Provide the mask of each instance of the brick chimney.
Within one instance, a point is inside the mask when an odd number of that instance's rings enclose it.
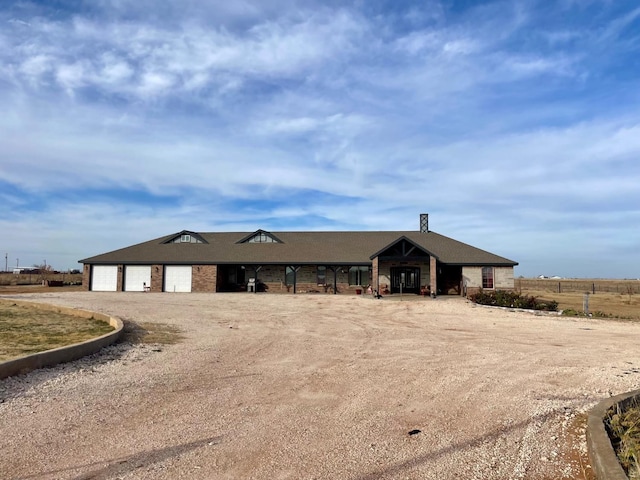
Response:
[[[429,214],[420,214],[420,232],[423,233],[429,233],[428,215]]]

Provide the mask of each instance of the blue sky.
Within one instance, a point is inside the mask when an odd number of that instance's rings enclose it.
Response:
[[[640,278],[640,4],[634,0],[476,1],[252,1],[50,0],[45,2],[9,1],[0,5],[0,212],[1,249],[11,267],[46,262],[59,269],[79,268],[76,260],[177,231],[330,230],[418,230],[420,213],[430,213],[430,229],[520,262],[515,275]]]

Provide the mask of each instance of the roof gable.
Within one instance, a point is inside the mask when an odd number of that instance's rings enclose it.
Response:
[[[431,255],[436,256],[420,245],[403,235],[393,242],[387,245],[369,257],[372,260],[377,257],[381,256],[400,257],[430,256]],[[416,255],[416,253],[422,253],[422,255]]]
[[[283,243],[280,239],[271,233],[261,229],[260,229],[248,235],[237,241],[236,243],[240,244],[245,243]]]
[[[160,242],[166,244],[173,243],[208,243],[200,234],[190,231],[184,230]]]

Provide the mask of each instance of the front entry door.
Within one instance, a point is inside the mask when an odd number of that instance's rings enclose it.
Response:
[[[402,293],[413,293],[418,294],[420,289],[420,268],[414,267],[391,267],[391,293],[400,293],[402,284]]]

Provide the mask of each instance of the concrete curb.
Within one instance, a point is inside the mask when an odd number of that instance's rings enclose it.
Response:
[[[588,454],[592,465],[593,470],[598,480],[628,480],[628,477],[619,462],[605,427],[604,420],[607,415],[607,411],[613,406],[618,405],[623,409],[632,404],[638,404],[640,401],[640,390],[625,393],[603,400],[590,410],[587,420],[587,429],[586,433]]]
[[[93,339],[70,345],[18,358],[0,363],[0,379],[29,372],[36,369],[72,361],[97,352],[101,349],[118,341],[122,337],[124,324],[121,319],[100,313],[60,306],[10,299],[0,299],[0,304],[7,304],[33,307],[43,310],[56,312],[89,319],[93,318],[101,320],[114,327],[114,331]]]

